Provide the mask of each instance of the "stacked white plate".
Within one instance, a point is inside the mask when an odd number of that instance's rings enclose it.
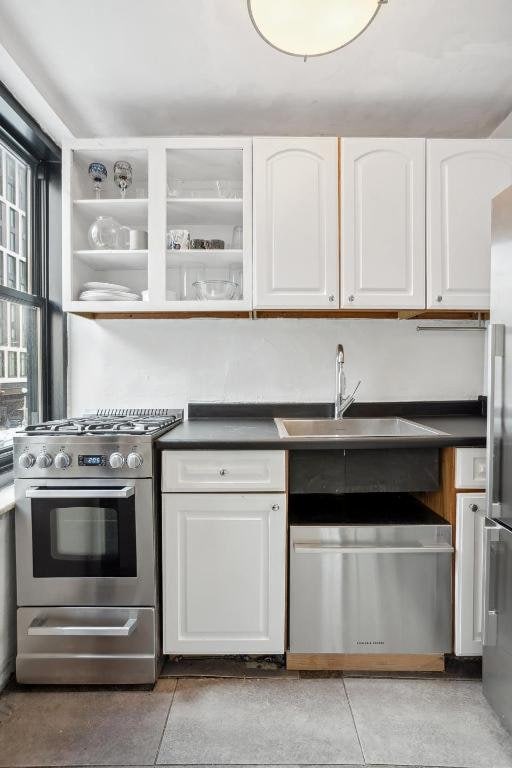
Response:
[[[83,285],[83,289],[79,296],[79,300],[84,301],[140,301],[142,295],[132,292],[129,287],[115,284],[100,282],[88,282]]]

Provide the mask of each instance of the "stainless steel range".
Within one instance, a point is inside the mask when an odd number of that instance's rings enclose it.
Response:
[[[16,503],[17,613],[18,646],[16,668],[19,683],[147,683],[156,680],[160,655],[158,564],[158,496],[155,439],[182,421],[182,410],[134,411],[104,411],[78,418],[33,425],[14,437],[14,454]]]

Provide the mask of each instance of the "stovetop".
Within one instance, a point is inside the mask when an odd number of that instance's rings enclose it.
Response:
[[[50,421],[28,426],[23,429],[22,433],[28,436],[33,435],[41,436],[48,435],[100,435],[104,436],[135,435],[152,435],[163,430],[172,428],[183,421],[183,409],[109,409],[98,411],[94,414],[87,414],[81,417]]]

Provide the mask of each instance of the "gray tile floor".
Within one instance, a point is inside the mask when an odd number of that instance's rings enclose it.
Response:
[[[481,684],[475,681],[350,678],[307,679],[280,677],[272,679],[164,679],[151,691],[116,691],[9,690],[0,695],[0,768],[33,768],[69,766],[142,768],[148,766],[250,766],[254,768],[273,765],[300,766],[369,766],[439,768],[512,768],[512,742],[483,698]]]

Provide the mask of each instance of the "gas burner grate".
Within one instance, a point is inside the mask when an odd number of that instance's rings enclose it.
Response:
[[[168,409],[103,409],[93,414],[88,414],[82,417],[51,421],[26,427],[23,431],[27,434],[52,434],[56,433],[67,434],[95,434],[99,435],[118,434],[151,434],[167,427],[177,426],[183,419],[183,411]]]

